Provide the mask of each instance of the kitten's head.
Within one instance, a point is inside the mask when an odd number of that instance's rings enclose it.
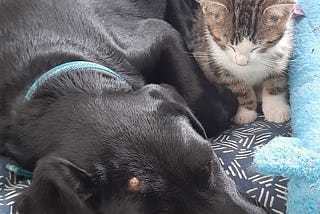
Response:
[[[291,17],[296,4],[296,0],[199,0],[201,9],[200,11],[208,27],[208,32],[214,43],[217,46],[229,57],[228,62],[233,61],[235,67],[246,67],[258,60],[265,60],[267,65],[272,59],[265,59],[260,55],[264,55],[268,52],[277,52],[277,54],[271,54],[273,57],[290,54],[292,43],[292,21]],[[288,44],[279,44],[280,42]],[[289,48],[286,50],[279,50]]]

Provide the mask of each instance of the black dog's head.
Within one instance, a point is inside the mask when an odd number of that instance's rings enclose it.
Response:
[[[16,204],[17,208],[23,213],[107,213],[114,214],[131,213],[151,214],[165,213],[186,214],[225,213],[265,213],[238,193],[236,186],[225,174],[217,158],[213,153],[206,138],[203,128],[186,105],[183,99],[175,90],[168,86],[149,85],[135,92],[113,92],[105,91],[100,93],[87,95],[77,95],[59,98],[55,103],[48,106],[45,113],[20,128],[25,143],[20,155],[22,160],[25,154],[37,161],[32,184],[19,198]],[[11,150],[19,157],[19,152],[12,147]]]

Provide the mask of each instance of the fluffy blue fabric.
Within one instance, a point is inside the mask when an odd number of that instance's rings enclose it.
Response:
[[[267,174],[280,175],[291,178],[288,184],[288,192],[287,213],[292,214],[320,214],[320,28],[320,0],[300,0],[299,3],[305,13],[305,17],[299,19],[296,24],[295,49],[290,69],[290,74],[289,83],[292,120],[293,138],[277,137],[265,146],[257,150],[253,165],[257,171]]]

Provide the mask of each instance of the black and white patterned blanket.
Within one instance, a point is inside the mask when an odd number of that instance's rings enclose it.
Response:
[[[237,184],[241,190],[254,199],[270,213],[275,214],[282,214],[286,213],[287,183],[288,179],[280,177],[274,177],[266,175],[262,175],[254,171],[251,166],[253,159],[255,149],[269,142],[273,138],[277,136],[291,136],[291,130],[290,123],[280,124],[275,124],[265,121],[263,116],[260,116],[257,121],[251,124],[238,126],[234,126],[230,129],[226,131],[216,138],[212,140],[212,146],[218,157],[226,172]]]
[[[291,132],[289,123],[279,125],[266,122],[261,115],[257,121],[249,125],[235,126],[226,131],[216,138],[212,139],[212,146],[219,158],[221,163],[229,176],[237,183],[241,190],[253,198],[260,204],[266,208],[269,213],[278,214],[284,214],[286,210],[285,203],[286,203],[287,179],[285,178],[262,175],[255,172],[251,167],[251,163],[253,159],[254,152],[256,148],[265,144],[276,136],[289,136]],[[11,173],[5,169],[5,164],[13,162],[7,158],[0,156],[0,214],[7,214],[16,213],[13,208],[15,197],[19,195],[22,191],[30,185],[31,180],[22,179]]]

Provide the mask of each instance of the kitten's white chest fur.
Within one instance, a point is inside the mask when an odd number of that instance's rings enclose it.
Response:
[[[234,75],[237,78],[252,86],[256,85],[260,83],[273,74],[285,72],[289,58],[287,53],[291,52],[287,49],[291,47],[292,39],[290,32],[286,32],[280,41],[273,47],[269,49],[264,53],[260,53],[258,47],[251,42],[247,38],[237,45],[232,46],[228,46],[225,50],[222,50],[219,45],[215,43],[210,34],[208,30],[206,30],[206,39],[209,45],[209,53],[211,57],[215,60],[215,63]],[[281,54],[283,57],[279,57]]]

